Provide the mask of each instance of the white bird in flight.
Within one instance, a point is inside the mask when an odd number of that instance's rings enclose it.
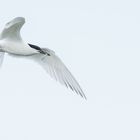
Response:
[[[50,75],[53,78],[58,81],[63,85],[64,85],[74,91],[81,96],[86,99],[86,97],[79,84],[78,83],[67,68],[63,63],[58,56],[55,55],[55,52],[47,48],[42,48],[38,46],[24,42],[21,37],[20,32],[21,29],[25,22],[25,18],[21,17],[16,17],[18,18],[15,18],[11,21],[6,24],[0,36],[0,64],[1,66],[4,58],[4,54],[7,53],[14,56],[19,57],[17,56],[23,57],[30,58],[34,60],[40,64]]]

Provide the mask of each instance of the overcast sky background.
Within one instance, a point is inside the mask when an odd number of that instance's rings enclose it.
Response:
[[[26,0],[22,1],[16,0],[11,1],[5,0],[1,1],[0,12],[0,28],[2,29],[6,22],[18,16],[22,16],[26,18],[26,23],[22,30],[22,36],[27,42],[52,49],[58,54],[79,82],[85,92],[88,100],[86,101],[50,78],[40,66],[33,62],[22,59],[18,59],[7,56],[5,57],[4,64],[0,72],[0,140],[88,140],[140,140],[140,7],[139,9],[140,2],[137,0],[119,0],[115,1],[107,0],[72,0],[68,1],[60,0]]]

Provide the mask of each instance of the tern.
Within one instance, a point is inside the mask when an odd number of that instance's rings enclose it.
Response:
[[[17,17],[15,18],[6,24],[0,35],[0,65],[2,65],[4,58],[4,54],[7,53],[11,55],[16,57],[20,57],[31,58],[40,64],[52,78],[69,88],[73,91],[80,95],[82,97],[86,99],[86,97],[83,91],[78,83],[71,73],[60,59],[55,53],[55,52],[50,49],[46,48],[42,48],[36,45],[31,44],[24,41],[23,40],[21,36],[20,31],[25,22],[25,18],[23,17]]]

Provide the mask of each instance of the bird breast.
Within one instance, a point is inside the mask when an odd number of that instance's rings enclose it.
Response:
[[[2,49],[2,50],[8,53],[19,55],[30,55],[38,53],[38,51],[29,47],[28,44],[27,44],[22,41],[14,41],[6,40],[2,40],[0,41],[0,45]]]

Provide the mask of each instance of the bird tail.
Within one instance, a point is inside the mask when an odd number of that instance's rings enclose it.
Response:
[[[4,56],[5,52],[0,52],[0,66],[1,68],[4,60]]]

